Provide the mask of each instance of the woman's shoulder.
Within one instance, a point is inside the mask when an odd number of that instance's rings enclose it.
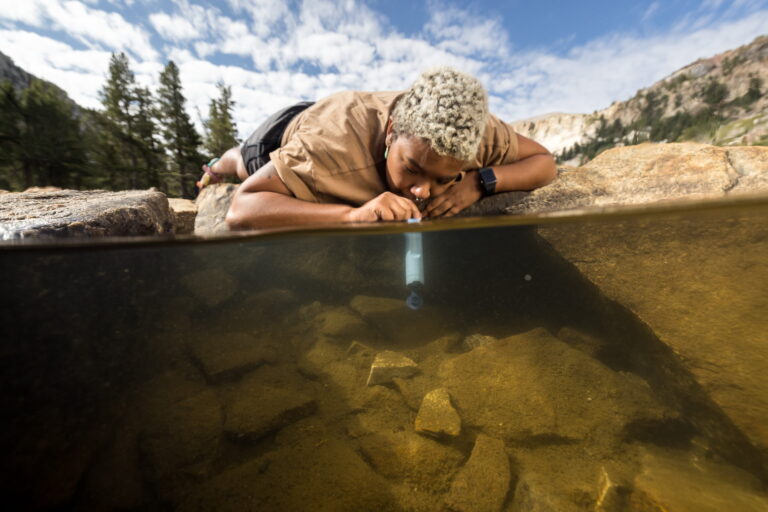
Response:
[[[380,111],[384,112],[388,115],[393,107],[395,102],[403,93],[403,91],[342,91],[330,95],[317,101],[310,109],[309,114],[320,115],[331,113],[341,114],[360,110],[371,111]]]

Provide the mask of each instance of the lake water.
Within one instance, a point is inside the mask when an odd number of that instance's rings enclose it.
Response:
[[[275,233],[208,240],[150,240],[0,246],[1,313],[0,402],[3,418],[0,440],[3,496],[13,509],[111,510],[406,511],[621,511],[765,511],[768,501],[768,201],[746,201],[556,218],[483,218],[434,223]],[[406,252],[418,238],[424,282],[414,288],[424,305],[416,310],[407,306]]]

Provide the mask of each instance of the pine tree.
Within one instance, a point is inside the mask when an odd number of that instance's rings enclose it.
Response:
[[[87,157],[79,120],[74,111],[73,105],[62,98],[60,91],[49,83],[33,78],[28,86],[18,95],[10,84],[4,84],[0,89],[0,109],[2,117],[0,124],[0,141],[1,147],[0,168],[5,169],[4,185],[14,189],[22,189],[33,186],[79,187],[87,174]]]
[[[160,177],[160,172],[164,166],[163,154],[157,139],[156,110],[153,98],[149,90],[138,86],[126,54],[112,54],[106,83],[100,94],[105,113],[100,121],[103,129],[99,162],[109,173],[109,188],[144,188],[152,186],[165,190],[165,186]]]
[[[158,113],[153,95],[148,88],[136,87],[133,92],[136,103],[136,112],[133,125],[135,135],[142,158],[145,175],[146,185],[156,187],[165,192],[167,188],[161,177],[161,171],[165,165],[163,149],[158,139],[158,132],[157,119]]]
[[[116,123],[127,132],[131,132],[132,116],[133,92],[136,86],[134,74],[131,70],[128,58],[125,53],[112,54],[109,65],[107,81],[100,94],[106,117]]]
[[[123,52],[111,55],[106,83],[100,93],[102,103],[104,107],[103,116],[100,121],[103,136],[101,142],[99,163],[108,173],[108,189],[138,188],[138,155],[132,139],[133,121],[135,77],[130,68],[128,57]]]
[[[232,99],[231,87],[227,86],[221,81],[217,85],[220,94],[218,99],[212,99],[209,105],[209,113],[208,120],[204,123],[206,131],[205,148],[210,158],[219,156],[229,149],[238,144],[237,135],[237,128],[233,116],[233,112],[235,103]]]
[[[185,109],[186,100],[183,94],[178,67],[170,60],[160,75],[159,102],[159,114],[165,146],[170,158],[170,165],[171,171],[178,180],[180,194],[184,197],[193,198],[194,185],[202,158],[198,150],[201,140]]]
[[[14,190],[21,187],[20,168],[21,135],[23,124],[23,115],[21,103],[15,90],[10,81],[5,81],[0,84],[0,188]]]

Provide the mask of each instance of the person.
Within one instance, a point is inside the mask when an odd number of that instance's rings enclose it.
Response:
[[[256,130],[242,146],[230,149],[206,170],[206,175],[218,179],[223,175],[236,175],[244,181],[234,195],[226,220],[231,229],[247,229],[322,223],[404,221],[410,219],[451,217],[488,194],[519,190],[532,190],[551,182],[557,174],[554,159],[544,146],[514,132],[510,126],[488,112],[487,92],[476,78],[448,67],[425,70],[406,92],[340,92],[314,103],[302,103],[276,113]]]

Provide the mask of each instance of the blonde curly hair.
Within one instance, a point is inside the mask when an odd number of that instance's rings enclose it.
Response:
[[[436,67],[423,72],[413,84],[398,101],[392,113],[394,135],[417,136],[427,140],[436,153],[465,161],[472,161],[476,155],[486,125],[488,114],[488,102],[487,93],[478,79],[449,67]]]

